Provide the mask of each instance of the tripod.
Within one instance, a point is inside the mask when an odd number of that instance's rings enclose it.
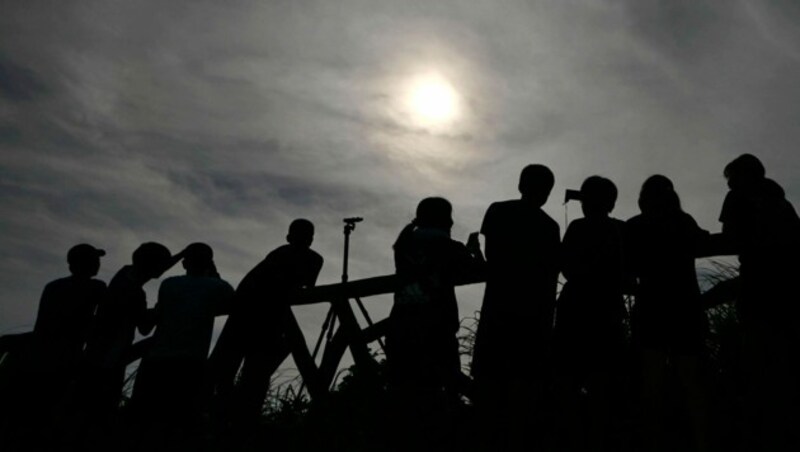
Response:
[[[333,341],[336,321],[336,308],[332,305],[327,314],[321,330],[320,335],[317,340],[312,355],[312,359],[316,359],[322,344],[323,338],[326,338],[327,345]],[[357,223],[364,220],[360,217],[352,217],[343,219],[345,224],[343,229],[344,237],[344,247],[342,283],[348,282],[349,277],[348,272],[349,258],[350,236],[355,229]],[[360,298],[356,297],[354,299],[362,315],[370,327],[374,325]],[[382,339],[377,339],[381,349],[385,349]],[[344,303],[350,302],[345,299]]]

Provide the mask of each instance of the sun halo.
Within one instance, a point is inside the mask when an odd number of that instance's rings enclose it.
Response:
[[[454,121],[459,116],[460,100],[458,93],[450,82],[443,77],[435,74],[416,77],[409,85],[406,102],[409,112],[416,123],[422,126],[444,126]]]

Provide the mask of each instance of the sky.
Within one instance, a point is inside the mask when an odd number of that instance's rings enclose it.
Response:
[[[685,208],[704,229],[719,231],[718,214],[727,189],[722,173],[725,164],[745,151],[757,155],[796,207],[800,196],[800,154],[800,4],[791,0],[630,0],[562,1],[475,0],[169,1],[0,1],[0,335],[31,330],[43,285],[67,274],[66,252],[75,243],[88,242],[107,251],[99,277],[107,282],[141,242],[159,241],[175,252],[195,240],[210,243],[221,275],[234,285],[272,249],[282,244],[291,219],[305,217],[317,224],[314,248],[326,258],[319,283],[335,283],[342,275],[343,217],[364,216],[352,236],[350,279],[392,273],[391,245],[422,197],[446,196],[454,204],[454,238],[464,241],[479,225],[490,202],[517,197],[518,172],[529,163],[543,163],[555,171],[556,184],[545,210],[561,224],[580,216],[577,204],[563,207],[563,193],[594,173],[613,179],[621,193],[613,214],[623,220],[636,214],[638,190],[646,177],[658,173],[672,178]],[[447,118],[431,120],[412,105],[422,83],[433,78],[446,86],[453,105]],[[310,342],[319,331],[324,306],[296,310]],[[468,315],[480,307],[481,287],[459,289],[461,314]],[[388,315],[391,295],[363,300],[375,319]],[[157,280],[146,285],[151,306],[156,301]]]

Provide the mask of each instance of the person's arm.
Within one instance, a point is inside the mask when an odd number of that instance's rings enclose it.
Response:
[[[580,231],[575,230],[580,228],[573,223],[568,226],[560,247],[559,260],[559,268],[565,279],[569,280],[579,277],[582,269],[581,265],[585,266],[589,263],[584,261],[585,256],[581,256],[579,245],[577,244]]]
[[[92,297],[90,301],[91,305],[91,315],[86,319],[86,323],[83,327],[82,338],[82,343],[87,343],[90,337],[91,337],[94,326],[97,311],[104,298],[106,297],[107,291],[107,286],[103,281],[95,280],[94,289],[92,292]]]
[[[145,295],[143,291],[140,298],[137,302],[137,328],[142,335],[149,335],[157,324],[159,302],[162,300],[162,292],[164,289],[164,285],[162,284],[159,289],[158,300],[154,308],[148,309]]]
[[[186,248],[185,248],[176,254],[171,256],[169,260],[165,262],[164,267],[159,271],[158,277],[161,277],[164,273],[170,269],[184,258],[186,252]]]
[[[318,254],[314,253],[313,256],[314,256],[312,260],[307,268],[303,269],[302,281],[301,282],[301,287],[314,287],[324,262],[324,259]]]
[[[46,285],[41,295],[36,318],[34,328],[34,333],[51,330],[50,324],[59,319],[53,319],[50,313],[50,305],[53,304],[54,298],[52,283]]]
[[[216,310],[216,316],[225,315],[229,314],[231,311],[231,309],[235,292],[231,285],[226,282],[222,280],[220,281],[225,284],[221,285],[220,294],[217,299]]]
[[[701,228],[690,214],[684,214],[689,240],[691,240],[691,246],[693,253],[696,258],[706,257],[715,255],[714,244],[711,239],[711,234],[706,230]]]
[[[493,235],[494,219],[495,215],[494,213],[496,209],[494,208],[495,204],[490,205],[485,214],[481,225],[480,232],[485,238],[484,251],[484,255],[486,260],[491,260],[491,253],[489,245],[490,239]]]
[[[486,263],[478,245],[474,243],[471,246],[473,249],[457,241],[451,240],[451,254],[448,260],[450,269],[446,271],[451,275],[454,285],[460,282],[471,281],[477,279],[483,276],[486,268]],[[476,236],[473,240],[473,242],[477,240]],[[473,248],[477,246],[477,251]]]
[[[470,234],[466,243],[466,247],[471,256],[475,259],[482,262],[486,260],[485,259],[481,249],[479,238],[479,232],[474,232]]]
[[[632,227],[629,222],[624,222],[621,230],[622,240],[622,273],[623,277],[622,282],[622,286],[623,294],[628,295],[632,295],[636,292],[637,278],[635,272],[635,268],[636,256],[633,244],[634,238]]]
[[[746,204],[738,193],[731,191],[726,196],[721,211],[719,219],[722,225],[721,233],[711,234],[708,239],[708,244],[703,257],[722,255],[735,255],[740,253],[740,248],[742,229],[742,225],[749,221],[746,217]]]

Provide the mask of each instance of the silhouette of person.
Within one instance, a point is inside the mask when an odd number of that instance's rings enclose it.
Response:
[[[155,328],[150,347],[143,358],[137,373],[132,402],[139,407],[142,421],[147,425],[148,441],[164,441],[168,432],[175,432],[187,439],[200,433],[201,415],[205,407],[203,396],[206,380],[206,366],[213,330],[215,316],[228,312],[234,291],[230,284],[219,278],[214,265],[212,248],[204,243],[192,243],[184,251],[183,265],[186,275],[167,278],[160,285],[157,303],[153,309]]]
[[[402,282],[402,289],[396,292],[393,306],[390,316],[390,333],[387,337],[388,356],[392,380],[396,385],[407,386],[416,390],[458,392],[459,385],[463,380],[456,336],[460,323],[454,287],[458,280],[476,272],[484,261],[474,237],[467,246],[450,238],[450,231],[453,224],[452,207],[445,198],[432,197],[423,199],[417,207],[416,218],[404,228],[394,245],[394,255],[396,272]]]
[[[619,445],[610,444],[615,420],[619,421],[619,408],[622,398],[621,381],[625,344],[623,287],[624,283],[623,239],[625,223],[609,216],[617,200],[617,189],[611,180],[598,176],[591,176],[584,181],[580,190],[580,200],[584,217],[571,222],[565,234],[562,246],[562,271],[566,281],[559,296],[556,311],[554,354],[556,369],[556,386],[558,390],[562,439],[572,443],[569,450],[583,447],[592,450],[615,450]],[[588,395],[588,416],[580,414],[582,392]],[[589,425],[581,425],[581,419],[586,419]]]
[[[729,189],[721,210],[722,236],[739,256],[740,292],[736,306],[743,332],[748,408],[753,424],[753,448],[764,450],[797,450],[800,446],[800,438],[796,426],[799,421],[796,407],[800,405],[800,392],[797,388],[797,382],[800,378],[796,364],[800,342],[800,332],[796,326],[796,320],[800,314],[800,306],[795,300],[794,280],[800,272],[800,264],[797,258],[800,247],[800,219],[781,186],[773,180],[766,177],[766,170],[758,158],[750,154],[743,154],[729,163],[724,170]]]
[[[45,286],[41,297],[34,330],[34,334],[40,370],[52,375],[47,386],[52,389],[63,388],[65,381],[65,375],[73,375],[83,355],[84,347],[90,331],[95,310],[105,294],[107,284],[95,278],[100,268],[100,257],[105,255],[105,251],[96,248],[88,244],[77,244],[68,251],[67,258],[71,275],[51,282]]]
[[[149,334],[153,326],[148,311],[146,296],[142,286],[150,280],[159,277],[183,257],[182,252],[173,256],[165,246],[154,242],[149,242],[141,245],[133,252],[131,265],[126,265],[116,273],[109,283],[105,298],[98,305],[93,328],[86,345],[87,366],[81,387],[87,408],[94,421],[106,422],[116,410],[120,401],[125,377],[127,355],[134,340],[136,329],[142,334]]]
[[[100,269],[100,258],[105,252],[88,244],[77,244],[68,251],[67,258],[71,275],[48,283],[42,292],[32,338],[30,353],[23,357],[24,363],[20,373],[14,374],[13,391],[3,409],[14,413],[9,425],[0,425],[0,429],[5,430],[3,442],[9,449],[14,449],[12,436],[16,436],[31,447],[56,448],[55,443],[45,444],[40,442],[53,439],[53,432],[49,430],[55,420],[56,410],[68,394],[75,375],[82,361],[86,341],[97,305],[105,295],[106,287],[104,282],[94,278]]]
[[[467,246],[451,238],[452,206],[445,198],[431,197],[422,200],[417,206],[415,219],[403,229],[394,245],[396,273],[401,281],[401,287],[395,294],[386,340],[387,363],[390,383],[399,400],[397,425],[412,445],[417,439],[432,443],[415,445],[422,447],[441,445],[438,441],[447,438],[442,409],[445,404],[452,401],[463,391],[467,378],[461,371],[457,334],[460,323],[454,286],[458,280],[476,272],[482,267],[483,259],[477,240],[477,234],[473,234]]]
[[[674,439],[673,431],[666,431],[665,385],[670,366],[682,386],[686,397],[683,410],[690,420],[695,450],[707,450],[710,445],[709,440],[707,399],[701,372],[707,326],[707,320],[701,300],[694,259],[704,254],[709,242],[709,233],[699,227],[693,218],[682,210],[679,198],[670,179],[661,175],[654,175],[647,179],[642,186],[638,202],[641,213],[627,221],[630,269],[637,282],[631,324],[633,339],[638,352],[641,369],[641,397],[645,439],[651,443],[646,446],[654,450],[670,449],[669,440]]]
[[[288,243],[277,248],[247,274],[236,289],[231,312],[211,356],[215,391],[225,409],[231,410],[238,421],[254,421],[260,415],[270,382],[270,377],[291,352],[299,369],[309,368],[303,375],[313,374],[316,370],[293,316],[289,298],[296,289],[314,286],[323,263],[323,257],[310,248],[314,238],[314,225],[306,219],[298,219],[291,222],[286,239]],[[235,379],[241,365],[239,379]]]
[[[530,423],[538,424],[535,419],[541,415],[540,404],[551,369],[549,362],[559,266],[560,233],[558,224],[541,209],[548,198],[554,184],[554,174],[546,166],[535,164],[524,167],[518,186],[522,199],[492,203],[486,212],[480,232],[485,236],[485,251],[487,262],[487,280],[476,338],[471,369],[476,388],[476,406],[482,409],[486,423],[485,429],[490,442],[506,441],[510,445],[518,442],[516,437],[530,432]]]

